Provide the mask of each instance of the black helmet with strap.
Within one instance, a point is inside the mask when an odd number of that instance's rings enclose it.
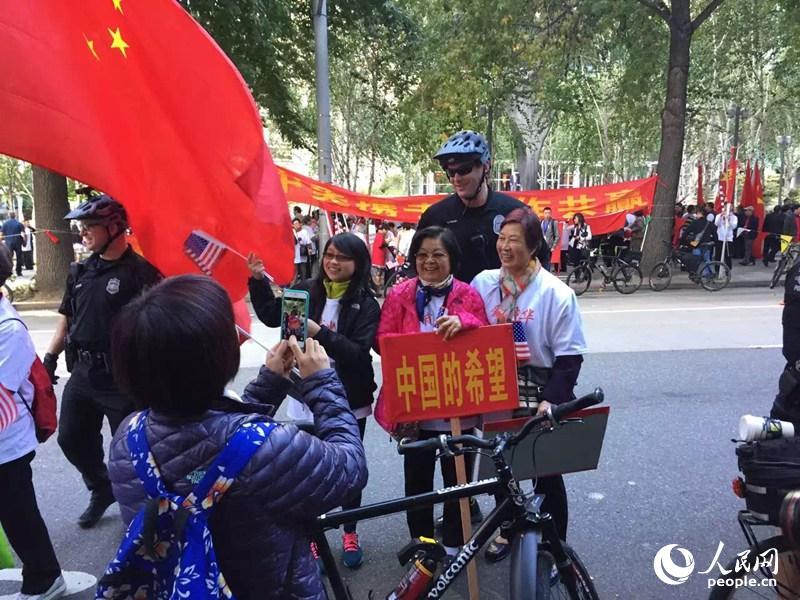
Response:
[[[124,234],[128,226],[127,214],[123,205],[106,194],[92,196],[66,215],[64,220],[89,220],[96,221],[104,226],[109,234],[109,239],[98,252],[102,255],[114,240]],[[118,225],[117,232],[112,235],[109,228],[113,223]]]

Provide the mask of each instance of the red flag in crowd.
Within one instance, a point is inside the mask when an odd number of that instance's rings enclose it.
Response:
[[[731,147],[731,155],[728,163],[728,167],[726,173],[726,179],[725,202],[732,203],[734,200],[734,193],[736,184],[737,170],[738,166],[736,157],[737,147]]]
[[[754,212],[759,218],[761,224],[763,225],[764,215],[765,217],[764,193],[763,184],[761,176],[761,171],[757,162],[756,162],[753,175],[754,201]]]
[[[723,171],[720,175],[719,179],[717,195],[716,194],[714,205],[715,212],[719,213],[726,201],[725,199],[725,195],[727,187],[726,182],[727,175],[727,171]]]
[[[119,199],[127,207],[134,232],[146,256],[167,275],[199,271],[182,247],[192,230],[201,230],[235,250],[223,256],[213,273],[235,299],[243,297],[249,272],[240,255],[252,250],[263,256],[268,272],[281,282],[292,278],[293,243],[284,193],[264,140],[260,116],[244,80],[206,32],[173,0],[136,3],[125,0],[84,0],[78,10],[73,3],[48,0],[3,3],[0,9],[0,55],[3,65],[0,85],[0,151],[72,177]]]

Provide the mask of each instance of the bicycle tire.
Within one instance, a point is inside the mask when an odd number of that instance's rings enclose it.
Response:
[[[587,291],[591,284],[592,274],[590,269],[584,265],[579,265],[569,273],[566,283],[575,293],[577,297]]]
[[[638,266],[630,264],[618,265],[612,272],[611,278],[614,288],[620,293],[626,295],[634,293],[641,287],[643,279],[642,272]]]
[[[657,292],[663,291],[667,289],[671,283],[672,275],[670,266],[667,261],[663,261],[656,264],[651,271],[649,275],[648,281],[650,289]]]
[[[600,600],[589,574],[576,552],[567,544],[562,541],[562,545],[572,564],[572,568],[575,578],[575,592],[573,593],[554,569],[555,561],[551,553],[546,550],[540,550],[537,555],[537,571],[536,596],[537,600]]]
[[[773,290],[778,284],[785,271],[786,265],[788,261],[788,257],[785,253],[778,262],[776,266],[769,286]]]
[[[768,579],[765,575],[773,575],[770,569],[765,566],[766,574],[760,569],[756,569],[752,561],[757,559],[762,553],[773,549],[777,550],[779,558],[783,556],[783,561],[778,565],[786,565],[793,563],[797,568],[797,555],[792,549],[788,539],[781,534],[758,542],[749,548],[748,554],[743,558],[738,557],[730,560],[724,569],[728,574],[717,573],[718,577],[724,580],[725,584],[721,586],[714,586],[710,591],[709,600],[727,600],[739,598],[797,598],[799,590],[794,590],[778,581],[778,585],[774,587],[752,586],[743,585],[743,580],[760,578]],[[780,575],[779,568],[775,574]]]
[[[729,284],[731,276],[730,268],[725,263],[718,261],[712,261],[701,265],[698,272],[700,285],[706,290],[711,292],[720,291],[725,288]]]
[[[397,281],[399,269],[395,269],[385,280],[382,287],[382,294],[385,299],[389,292],[396,283]]]

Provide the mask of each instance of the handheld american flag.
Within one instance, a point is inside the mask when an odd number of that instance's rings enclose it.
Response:
[[[14,422],[15,422],[18,416],[18,408],[13,393],[8,390],[0,384],[0,431],[4,430]]]
[[[213,238],[204,232],[197,230],[193,230],[184,242],[184,251],[198,266],[202,272],[211,277],[214,268],[226,253],[228,248],[225,244]]]
[[[531,356],[524,325],[521,321],[513,321],[512,326],[513,336],[516,356],[518,364],[526,363],[530,360]]]

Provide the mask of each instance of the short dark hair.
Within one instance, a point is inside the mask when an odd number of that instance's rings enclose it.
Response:
[[[188,417],[204,413],[223,393],[226,383],[234,377],[239,367],[240,353],[232,306],[226,290],[211,278],[199,275],[181,275],[166,279],[146,291],[124,307],[115,320],[111,335],[111,352],[114,377],[119,386],[131,395],[139,408],[150,408],[171,416]]]
[[[302,224],[302,220],[299,218],[296,217],[292,219],[292,224],[296,222],[297,222]]]
[[[431,226],[417,231],[413,237],[409,249],[409,258],[413,266],[416,262],[416,255],[422,243],[426,239],[440,239],[449,257],[451,273],[455,273],[458,270],[461,260],[462,253],[455,234],[449,229],[438,226]]]
[[[13,272],[12,255],[10,250],[5,243],[0,242],[0,286],[5,285],[6,280],[10,278]]]
[[[547,206],[542,209],[543,213],[544,211],[548,211],[548,210],[552,212],[552,208],[549,206]]]
[[[543,238],[541,223],[538,217],[530,208],[525,207],[515,209],[509,212],[505,217],[500,227],[500,231],[508,224],[516,223],[521,225],[524,235],[526,245],[533,255],[537,255],[542,246]]]
[[[349,232],[335,234],[326,243],[323,250],[323,259],[330,246],[334,246],[338,251],[354,259],[354,272],[347,290],[342,298],[342,304],[350,304],[356,299],[362,290],[374,294],[371,272],[371,258],[368,248],[360,238]],[[321,298],[325,298],[324,283],[326,277],[323,264],[319,270],[319,274],[314,281]]]

